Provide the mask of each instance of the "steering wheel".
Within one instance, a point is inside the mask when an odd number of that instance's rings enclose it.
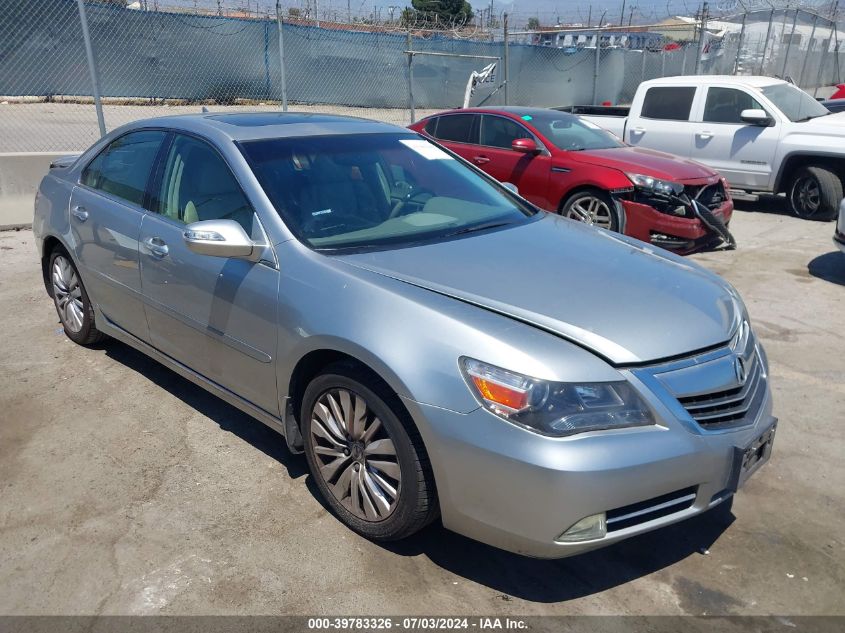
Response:
[[[399,216],[401,212],[406,206],[416,204],[421,206],[436,195],[429,190],[420,188],[416,190],[410,185],[403,183],[409,192],[398,200],[391,210],[388,219],[392,219]],[[425,199],[421,199],[424,195]]]

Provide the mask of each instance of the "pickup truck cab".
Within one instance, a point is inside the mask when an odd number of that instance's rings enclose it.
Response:
[[[832,113],[808,94],[791,84],[775,78],[748,76],[682,76],[650,80],[639,85],[629,110],[619,107],[578,106],[563,108],[610,131],[630,145],[665,151],[709,165],[728,179],[732,189],[753,193],[785,193],[794,213],[801,217],[829,220],[836,216],[845,178],[845,113]]]

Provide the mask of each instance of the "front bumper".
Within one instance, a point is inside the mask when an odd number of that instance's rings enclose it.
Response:
[[[752,424],[722,432],[696,432],[674,418],[674,414],[656,399],[649,400],[659,419],[667,422],[658,426],[589,433],[563,438],[546,438],[506,423],[482,408],[466,415],[405,400],[427,446],[435,475],[444,527],[472,538],[515,553],[542,558],[560,558],[592,550],[699,514],[731,497],[737,448],[748,446],[776,421],[772,416],[771,395],[767,384],[764,400]],[[582,518],[603,512],[618,510],[616,516],[629,516],[641,502],[670,498],[674,493],[694,494],[691,502],[656,518],[625,520],[603,538],[576,543],[558,542],[560,535]]]
[[[688,253],[720,242],[721,238],[707,227],[697,218],[675,216],[660,212],[651,206],[622,198],[621,203],[625,212],[626,222],[625,234],[630,236],[677,252]],[[730,222],[734,209],[733,201],[729,199],[712,211],[726,225]]]

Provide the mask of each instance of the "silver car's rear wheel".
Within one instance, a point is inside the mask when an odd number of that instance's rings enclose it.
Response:
[[[612,231],[619,231],[621,224],[616,206],[607,194],[598,190],[590,190],[575,193],[565,201],[561,208],[561,214],[565,217]]]
[[[319,474],[335,498],[356,517],[368,521],[382,521],[393,512],[400,497],[402,477],[394,443],[382,422],[372,411],[363,397],[346,389],[336,389],[322,394],[312,409],[310,428],[313,450],[319,465]]]
[[[438,506],[432,470],[420,435],[402,402],[386,384],[365,367],[352,361],[344,361],[329,366],[309,383],[301,397],[300,416],[305,453],[313,479],[330,509],[348,526],[366,537],[379,540],[396,540],[413,534],[438,516]]]
[[[59,319],[68,338],[81,345],[91,345],[99,342],[106,337],[96,328],[94,310],[78,271],[70,257],[63,247],[57,245],[44,265],[45,279],[49,279],[50,289]]]
[[[63,325],[72,332],[77,333],[82,329],[84,316],[81,284],[75,270],[68,259],[62,255],[58,255],[53,259],[51,275],[54,297],[59,317]]]

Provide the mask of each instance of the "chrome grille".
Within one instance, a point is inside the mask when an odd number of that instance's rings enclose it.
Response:
[[[752,353],[748,362],[747,377],[744,384],[730,389],[704,394],[677,398],[689,413],[701,426],[711,429],[726,428],[742,424],[750,412],[757,412],[764,393],[764,384],[761,379],[762,373],[762,364],[756,353]]]
[[[693,486],[644,501],[611,510],[606,513],[607,530],[609,533],[630,527],[685,510],[692,506],[695,500],[697,492],[697,487]]]
[[[737,427],[753,423],[763,404],[766,392],[766,371],[757,347],[756,340],[747,322],[743,322],[730,344],[723,348],[694,357],[652,368],[650,373],[672,395],[691,418],[704,430],[719,430]]]

